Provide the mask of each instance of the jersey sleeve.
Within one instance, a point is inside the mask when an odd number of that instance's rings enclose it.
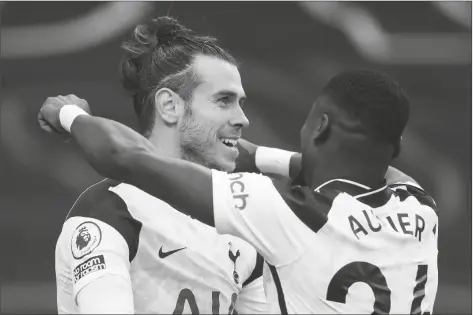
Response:
[[[131,314],[135,313],[133,291],[131,280],[118,276],[107,274],[90,283],[80,291],[76,298],[79,309],[81,314]]]
[[[75,299],[80,291],[91,282],[108,274],[121,276],[128,281],[130,280],[129,271],[130,266],[128,245],[121,234],[111,226],[99,220],[87,217],[73,217],[66,221],[63,228],[63,234],[70,236],[64,241],[62,250],[67,253],[68,260],[68,265],[73,284],[73,295]]]
[[[230,234],[241,238],[249,243],[272,265],[281,265],[289,262],[299,257],[306,248],[305,240],[303,232],[304,226],[292,211],[274,185],[271,179],[262,175],[250,173],[237,173],[229,174],[213,170],[212,172],[214,215],[216,229],[221,234]]]
[[[64,225],[58,244],[67,264],[66,268],[70,275],[73,285],[73,296],[75,300],[82,289],[95,280],[108,275],[113,275],[121,277],[130,283],[130,264],[136,254],[141,227],[141,223],[132,218],[124,201],[118,195],[108,190],[110,183],[105,182],[87,191],[81,196],[73,207]]]

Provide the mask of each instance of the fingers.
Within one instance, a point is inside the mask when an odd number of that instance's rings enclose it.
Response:
[[[43,115],[42,112],[39,112],[37,119],[38,119],[38,122],[41,128],[42,129],[47,132],[52,133],[56,132],[55,131],[46,120]]]
[[[70,94],[68,95],[64,97],[62,97],[70,103],[70,104],[73,103],[77,105],[79,104],[77,103],[81,103],[86,101],[82,99],[73,94]]]
[[[54,104],[59,103],[62,105],[70,104],[74,104],[78,105],[87,104],[87,101],[84,99],[82,99],[73,94],[70,94],[65,96],[61,95],[58,95],[54,97],[48,97],[45,102],[46,103],[52,103]]]
[[[56,133],[49,125],[45,124],[40,124],[40,128],[45,131],[49,133]]]
[[[70,94],[66,96],[62,95],[58,95],[53,97],[49,97],[45,100],[39,113],[37,118],[40,126],[43,130],[50,133],[67,134],[67,132],[60,126],[58,121],[59,117],[56,117],[64,105],[71,105],[73,104],[83,109],[89,114],[91,114],[90,109],[86,100],[81,99],[74,94]]]
[[[73,103],[69,96],[64,96],[61,95],[57,96],[57,98],[61,103],[63,105],[69,104],[73,104]]]
[[[67,96],[76,103],[81,103],[85,101],[85,100],[82,99],[73,94],[71,94]]]
[[[73,104],[77,103],[79,101],[84,101],[82,100],[73,94],[66,95],[68,96],[59,95],[52,97],[48,97],[45,102],[45,103],[60,104],[60,105]]]
[[[48,99],[47,97],[45,101],[44,101],[42,106],[44,106],[48,104],[56,104],[57,102],[57,97],[48,97]]]
[[[67,134],[67,132],[59,130],[57,130],[54,126],[50,124],[44,116],[40,110],[40,112],[37,117],[40,128],[49,133],[66,134]]]
[[[38,120],[40,127],[40,128],[49,133],[55,133],[55,130],[51,127],[47,121],[43,120]]]
[[[58,95],[53,97],[48,97],[44,102],[38,114],[37,118],[41,129],[49,133],[56,133],[62,135],[69,135],[61,126],[57,116],[61,109],[65,105],[74,104],[82,108],[90,113],[87,102],[83,100],[72,94],[66,96],[62,95]]]
[[[58,96],[58,99],[60,99],[63,105],[70,104],[74,104],[77,106],[78,106],[84,110],[88,113],[91,114],[91,112],[87,102],[85,99],[82,99],[73,94],[70,94],[66,96]]]

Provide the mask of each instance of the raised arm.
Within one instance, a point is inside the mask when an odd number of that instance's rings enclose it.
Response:
[[[97,172],[106,177],[133,185],[160,199],[164,200],[173,206],[179,211],[190,214],[197,219],[209,225],[214,226],[211,171],[204,167],[187,161],[166,157],[158,153],[153,145],[144,137],[130,128],[112,120],[86,115],[78,115],[77,107],[68,104],[79,104],[85,100],[50,98],[44,103],[38,118],[43,129],[58,132],[69,130],[84,154],[88,162]]]
[[[264,175],[247,173],[228,174],[224,172],[208,169],[202,166],[182,160],[164,157],[143,137],[131,129],[114,121],[86,115],[77,116],[77,107],[69,105],[75,101],[46,102],[41,111],[39,120],[45,130],[70,131],[84,153],[87,160],[102,175],[131,184],[172,205],[177,210],[191,215],[204,223],[216,227],[218,233],[233,235],[247,241],[272,265],[281,265],[297,257],[305,250],[307,243],[301,228],[302,223],[285,200],[294,200],[292,185],[276,185],[271,179]],[[295,200],[299,210],[304,207],[299,200]],[[323,220],[325,214],[317,215],[316,220]],[[304,194],[311,197],[312,191]],[[300,213],[312,213],[304,210]]]
[[[182,160],[167,157],[159,154],[148,140],[133,130],[117,122],[101,118],[83,115],[76,118],[71,127],[71,134],[82,149],[88,161],[96,171],[105,176],[116,180],[126,182],[139,188],[154,196],[167,202],[179,211],[190,214],[199,220],[210,225],[214,226],[213,211],[212,184],[211,171],[203,166]]]

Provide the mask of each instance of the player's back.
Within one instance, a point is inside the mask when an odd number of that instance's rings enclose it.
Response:
[[[381,200],[369,201],[370,195],[356,199],[347,193],[338,194],[334,191],[326,191],[327,197],[336,195],[327,211],[327,220],[324,225],[311,221],[305,221],[313,224],[301,227],[306,238],[308,246],[298,259],[288,265],[276,267],[277,272],[286,296],[285,301],[287,309],[298,313],[314,312],[343,314],[347,313],[406,314],[421,314],[421,310],[432,310],[437,288],[437,216],[429,199],[420,195],[420,191],[411,186],[401,186],[394,191],[386,189],[385,196],[391,199],[379,208],[375,203]],[[384,196],[373,196],[375,200]]]
[[[261,274],[262,259],[257,257],[256,251],[247,243],[234,237],[218,235],[215,230],[177,211],[167,204],[130,185],[115,183],[106,179],[86,191],[78,200],[69,214],[58,242],[56,250],[56,269],[58,289],[58,308],[60,313],[74,313],[78,311],[74,300],[80,290],[93,280],[105,274],[117,274],[130,279],[133,289],[135,312],[140,313],[194,314],[201,313],[229,313],[238,304],[237,299],[244,286],[249,284]]]
[[[214,202],[216,227],[222,233],[229,233],[244,238],[253,245],[266,260],[264,275],[266,295],[272,313],[332,313],[419,314],[432,311],[438,284],[437,259],[437,240],[438,220],[433,200],[421,189],[413,185],[386,186],[374,189],[347,180],[334,180],[326,183],[313,192],[309,187],[293,186],[272,181],[267,177],[247,173],[227,175],[214,172]],[[230,189],[236,182],[244,193],[237,196]]]

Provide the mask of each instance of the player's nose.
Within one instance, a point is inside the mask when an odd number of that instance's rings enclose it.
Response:
[[[245,128],[249,126],[249,121],[244,112],[241,106],[236,106],[234,110],[231,112],[233,112],[232,115],[230,122],[231,125],[237,127],[241,128]]]

